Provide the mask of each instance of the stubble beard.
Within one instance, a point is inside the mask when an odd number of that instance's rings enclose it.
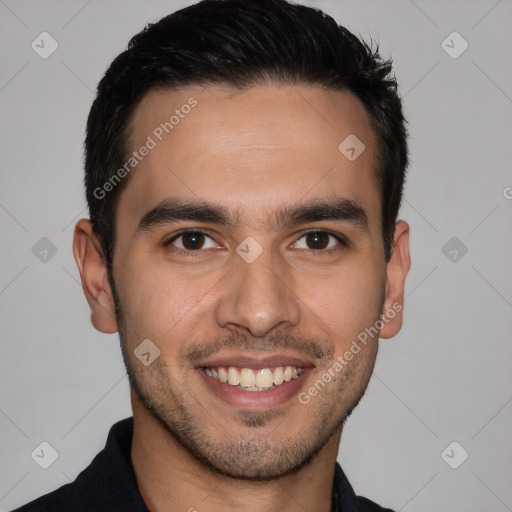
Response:
[[[207,411],[201,414],[201,409],[190,390],[173,378],[165,361],[160,357],[148,367],[139,364],[129,348],[128,330],[121,305],[112,282],[111,286],[113,293],[122,354],[131,387],[146,410],[193,458],[208,470],[234,479],[253,481],[268,481],[278,479],[297,472],[309,464],[332,437],[338,433],[365,393],[374,365],[376,352],[365,361],[360,361],[364,368],[358,368],[356,363],[361,357],[354,358],[354,363],[338,375],[335,381],[306,406],[310,409],[307,416],[309,420],[295,437],[276,441],[273,431],[283,427],[287,419],[278,417],[285,415],[283,409],[259,412],[236,411],[230,421],[234,421],[246,427],[242,435],[236,435],[229,431],[229,422],[225,427],[211,418]],[[354,379],[360,371],[360,379],[354,392]],[[343,407],[338,406],[337,400],[345,400]],[[213,428],[208,428],[207,421],[214,422]],[[221,431],[219,435],[211,434],[213,430]],[[323,370],[318,368],[320,376]],[[185,390],[180,395],[179,389]]]

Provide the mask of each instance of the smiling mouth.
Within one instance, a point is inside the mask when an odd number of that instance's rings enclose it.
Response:
[[[228,384],[233,387],[247,391],[269,391],[280,386],[289,381],[299,378],[304,371],[304,367],[292,366],[289,365],[285,366],[278,366],[271,368],[262,368],[258,369],[229,366],[225,366],[199,367],[205,374],[223,384]]]

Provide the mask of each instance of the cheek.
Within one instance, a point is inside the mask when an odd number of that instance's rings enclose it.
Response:
[[[330,331],[330,335],[334,337],[337,352],[343,350],[343,346],[348,343],[367,327],[374,324],[379,317],[382,291],[381,282],[381,277],[377,272],[373,272],[369,267],[358,269],[353,268],[318,280],[314,284],[309,281],[303,292],[307,309],[311,310]]]
[[[218,301],[226,292],[222,285],[223,271],[216,270],[195,274],[178,270],[148,254],[137,257],[126,257],[118,261],[118,268],[123,268],[123,273],[115,279],[122,304],[130,340],[136,341],[149,338],[167,351],[177,347],[176,340],[190,340],[191,336],[195,337],[208,336]],[[303,328],[311,334],[317,334],[321,331],[334,342],[336,352],[342,351],[347,344],[368,326],[373,325],[378,318],[381,294],[382,270],[372,259],[370,252],[347,258],[342,269],[333,267],[332,271],[322,274],[295,275],[292,298],[302,310]]]
[[[150,338],[156,343],[178,338],[184,334],[190,333],[199,322],[199,317],[204,318],[205,308],[210,303],[208,291],[214,296],[212,288],[219,277],[205,275],[200,278],[191,276],[175,270],[171,271],[165,266],[161,266],[147,262],[124,262],[126,271],[119,287],[119,293],[125,317],[125,322],[131,338]]]

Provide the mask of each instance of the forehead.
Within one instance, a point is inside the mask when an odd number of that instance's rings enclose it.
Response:
[[[378,221],[380,217],[380,195],[375,168],[376,161],[375,138],[370,118],[361,102],[351,93],[343,91],[327,91],[318,87],[263,85],[242,91],[220,86],[189,87],[171,91],[154,90],[146,94],[134,112],[130,126],[131,150],[139,152],[140,160],[130,175],[130,181],[119,197],[118,220],[129,219],[134,224],[153,206],[171,197],[206,200],[233,208],[241,222],[255,226],[268,222],[276,209],[301,201],[336,196],[346,198],[364,206],[369,218]],[[364,147],[364,151],[353,161],[353,148],[358,152]],[[146,146],[148,151],[138,151]]]

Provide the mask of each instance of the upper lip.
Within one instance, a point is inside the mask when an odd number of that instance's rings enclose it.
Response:
[[[312,362],[307,358],[294,355],[281,354],[255,353],[249,354],[245,352],[243,353],[217,355],[200,361],[196,366],[199,367],[235,367],[256,369],[263,368],[273,368],[281,366],[292,366],[305,368],[314,366]]]

